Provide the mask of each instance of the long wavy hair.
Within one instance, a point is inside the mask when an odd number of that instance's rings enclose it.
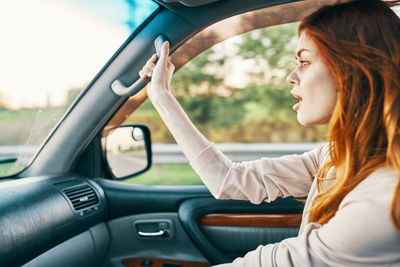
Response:
[[[299,35],[304,33],[314,41],[322,57],[337,79],[338,99],[329,123],[327,138],[329,145],[330,158],[319,170],[317,174],[317,182],[319,193],[311,206],[309,220],[316,223],[325,224],[334,216],[343,198],[374,171],[381,167],[390,166],[400,175],[400,20],[389,6],[396,4],[400,1],[358,0],[342,2],[332,6],[327,6],[306,17],[299,26]],[[400,180],[394,192],[390,211],[392,219],[396,228],[400,231]],[[324,188],[327,173],[331,167],[335,168],[336,173],[334,185],[328,188]]]

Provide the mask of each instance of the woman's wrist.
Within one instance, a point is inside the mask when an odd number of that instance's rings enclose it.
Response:
[[[164,103],[169,101],[169,100],[174,98],[174,97],[169,89],[164,88],[160,88],[158,89],[153,91],[149,96],[150,99],[153,105],[156,106],[163,105]],[[155,91],[157,92],[154,92]]]

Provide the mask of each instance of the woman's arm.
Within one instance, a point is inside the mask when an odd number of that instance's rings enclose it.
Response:
[[[209,144],[203,151],[190,161],[191,166],[197,172],[212,194],[218,199],[229,199],[248,200],[255,204],[259,204],[263,201],[269,202],[274,200],[278,197],[286,197],[291,196],[300,197],[307,196],[314,178],[320,165],[325,159],[328,152],[328,145],[324,144],[319,146],[313,150],[300,155],[290,155],[278,158],[262,158],[258,160],[241,162],[239,163],[233,162],[217,149],[214,144]]]
[[[173,96],[170,89],[170,83],[174,69],[174,65],[168,60],[169,47],[169,43],[165,42],[161,49],[160,58],[156,66],[154,62],[158,59],[155,55],[150,59],[139,73],[142,78],[152,77],[152,81],[147,87],[147,91],[149,98],[178,144],[185,155],[190,161],[206,147],[208,146],[209,142],[197,129],[188,117],[178,102]]]
[[[170,81],[173,73],[174,67],[167,57],[169,50],[168,43],[163,44],[159,62],[155,65],[156,55],[148,61],[139,74],[144,78],[152,76],[152,80],[147,88],[148,96],[185,155],[189,160],[191,165],[216,198],[224,198],[249,200],[254,203],[259,203],[263,201],[271,201],[280,196],[303,196],[307,195],[314,176],[320,163],[322,147],[302,155],[296,155],[284,157],[277,159],[269,159],[265,158],[260,160],[240,163],[233,163],[202,135],[190,120],[170,91]]]

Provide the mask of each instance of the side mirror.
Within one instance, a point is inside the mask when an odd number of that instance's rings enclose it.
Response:
[[[127,124],[119,127],[114,130],[104,139],[103,148],[104,157],[106,161],[113,179],[125,179],[142,173],[146,171],[151,167],[152,161],[151,139],[149,130],[147,126],[142,124]]]

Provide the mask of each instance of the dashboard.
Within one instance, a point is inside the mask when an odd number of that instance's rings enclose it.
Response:
[[[12,181],[7,181],[0,184],[0,266],[9,266],[20,265],[28,262],[26,266],[38,265],[43,266],[52,266],[59,265],[58,252],[61,248],[63,257],[68,259],[68,248],[73,256],[69,261],[85,262],[89,265],[96,265],[96,255],[104,255],[108,244],[108,233],[104,222],[107,216],[107,203],[103,189],[93,181],[78,175],[63,175],[61,176],[50,176],[34,177]],[[94,253],[99,249],[105,251],[102,253]],[[80,254],[86,260],[78,259]],[[93,259],[89,256],[93,254]]]

